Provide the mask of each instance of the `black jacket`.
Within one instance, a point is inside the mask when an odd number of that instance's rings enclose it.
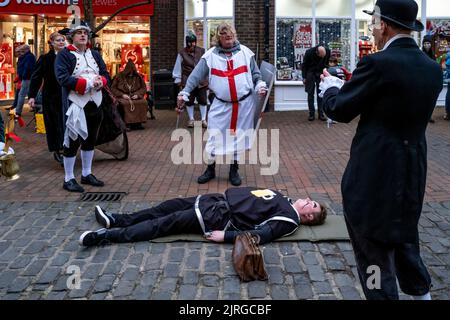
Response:
[[[322,73],[324,68],[328,67],[331,51],[326,47],[326,55],[323,59],[317,55],[317,50],[320,45],[314,47],[307,50],[304,57],[302,65],[302,75],[303,79],[307,79],[309,73],[319,77]]]
[[[47,105],[51,104],[61,106],[61,87],[57,81],[55,76],[54,67],[56,56],[55,52],[52,50],[45,54],[40,56],[37,62],[32,75],[28,94],[29,98],[36,98],[43,81],[44,83],[42,88],[42,92],[43,104]]]
[[[239,232],[245,231],[249,231],[260,236],[260,243],[262,244],[292,233],[298,228],[300,221],[297,213],[292,205],[292,201],[282,194],[274,190],[262,189],[252,187],[228,188],[224,194],[209,194],[202,196],[199,205],[207,231],[219,230],[222,229],[229,223],[229,227],[225,233],[225,242],[232,243]],[[226,201],[228,204],[228,210],[222,210],[218,207],[221,201]],[[280,217],[289,219],[289,221],[275,220]],[[265,193],[270,195],[265,198],[260,195]],[[273,220],[267,221],[273,217],[277,217]]]
[[[442,72],[438,64],[423,54],[412,38],[401,38],[396,40],[385,50],[363,58],[358,65],[351,80],[344,84],[340,91],[336,88],[331,88],[325,92],[323,102],[324,113],[334,120],[347,123],[360,115],[360,120],[351,147],[350,158],[343,176],[341,186],[345,216],[356,232],[368,238],[394,243],[413,242],[419,237],[417,227],[422,208],[426,182],[427,160],[426,129],[442,87]]]

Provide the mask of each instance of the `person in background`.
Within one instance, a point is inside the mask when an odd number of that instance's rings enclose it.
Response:
[[[57,81],[55,76],[54,67],[57,54],[65,47],[66,37],[58,32],[53,32],[49,38],[49,44],[50,48],[49,52],[39,57],[32,75],[28,95],[29,98],[28,103],[31,108],[35,108],[36,100],[39,90],[42,92],[42,111],[44,119],[48,150],[53,153],[54,159],[61,165],[63,165],[63,123],[62,96],[61,87]]]
[[[345,68],[346,67],[340,66],[338,64],[338,59],[336,56],[332,56],[329,61],[329,65],[328,72],[333,76],[337,77],[342,80],[347,81],[351,79],[352,73]]]
[[[434,61],[436,61],[436,57],[433,49],[432,48],[432,38],[430,35],[426,35],[423,39],[422,44],[422,50],[428,57]],[[431,123],[435,123],[435,120],[431,117],[429,121]]]
[[[13,104],[13,108],[15,108],[16,117],[21,117],[22,112],[24,103],[29,90],[30,80],[35,66],[36,60],[35,56],[30,50],[30,46],[25,44],[16,47],[16,53],[18,57],[17,70],[17,75],[15,81],[13,81],[17,83],[16,87],[16,91],[15,98]]]
[[[96,178],[92,173],[92,164],[94,156],[94,149],[103,115],[101,104],[103,100],[102,88],[110,82],[110,78],[103,60],[99,53],[95,50],[90,50],[88,46],[91,31],[85,22],[81,20],[81,23],[73,26],[67,38],[71,44],[64,48],[56,57],[55,70],[56,79],[62,88],[62,99],[64,122],[64,138],[63,142],[64,152],[63,156],[65,174],[63,188],[70,192],[84,192],[84,188],[79,185],[74,176],[74,169],[77,153],[81,146],[82,171],[81,178],[82,184],[100,187],[104,186],[104,182]]]
[[[446,72],[447,78],[446,76],[447,90],[445,104],[445,111],[444,120],[450,120],[450,54],[447,53],[446,60]]]
[[[173,73],[173,77],[182,91],[186,84],[186,83],[189,76],[199,62],[205,52],[205,49],[197,46],[197,38],[192,31],[185,37],[186,46],[178,54]],[[206,78],[201,81],[198,85],[191,93],[189,97],[189,101],[186,102],[186,107],[189,117],[188,128],[194,128],[194,105],[196,98],[199,105],[202,121],[202,125],[205,129],[207,126],[207,101],[208,79]]]
[[[125,66],[124,70],[117,75],[112,82],[111,89],[112,93],[116,96],[118,101],[119,101],[124,120],[129,129],[141,130],[145,128],[141,125],[147,121],[148,102],[144,98],[147,91],[145,82],[141,75],[138,72],[134,63],[129,59]]]
[[[319,95],[320,76],[322,73],[323,69],[328,67],[331,51],[320,44],[306,51],[302,65],[302,73],[303,81],[308,98],[309,115],[308,120],[313,122],[315,119],[315,90],[317,93],[317,102],[318,116],[320,120],[325,121],[327,120],[323,113],[322,106],[322,99]]]

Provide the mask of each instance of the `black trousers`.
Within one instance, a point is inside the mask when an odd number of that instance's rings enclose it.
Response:
[[[311,73],[307,74],[305,90],[308,96],[308,106],[310,115],[314,116],[315,114],[315,107],[314,103],[315,99],[315,91],[317,95],[318,112],[319,116],[323,115],[322,104],[322,100],[323,99],[318,96],[320,91],[319,86],[321,81],[320,76],[316,76],[314,73]]]
[[[397,278],[401,289],[405,294],[418,296],[426,294],[430,291],[431,283],[431,278],[421,258],[419,243],[412,243],[390,244],[369,239],[359,234],[358,235],[346,219],[346,222],[352,245],[354,250],[358,273],[365,296],[369,300],[399,300],[399,295],[396,280]],[[380,289],[373,288],[373,279],[374,271],[368,267],[372,266],[379,267],[380,273]]]
[[[119,243],[143,241],[150,240],[159,237],[177,234],[186,233],[203,234],[203,232],[197,218],[194,208],[196,197],[182,198],[173,199],[163,202],[157,206],[130,214],[113,214],[115,221],[113,224],[114,229],[108,230],[106,237],[109,241]]]
[[[62,108],[61,103],[54,102],[50,101],[44,101],[42,114],[43,113],[48,149],[51,152],[60,152],[63,148],[63,144],[64,134],[62,122],[63,117],[62,114]],[[61,97],[53,96],[52,98],[61,100]]]
[[[100,126],[103,119],[103,113],[101,107],[97,107],[95,103],[91,101],[84,108],[88,132],[88,136],[86,141],[79,137],[75,140],[70,139],[70,143],[69,148],[64,147],[64,153],[63,153],[65,157],[75,157],[81,144],[81,150],[86,151],[90,151],[94,150],[97,137]]]

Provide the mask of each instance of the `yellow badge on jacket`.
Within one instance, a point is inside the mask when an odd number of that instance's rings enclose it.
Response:
[[[250,192],[255,196],[259,198],[263,198],[265,200],[272,200],[276,195],[272,190],[267,189],[263,190],[255,190]]]

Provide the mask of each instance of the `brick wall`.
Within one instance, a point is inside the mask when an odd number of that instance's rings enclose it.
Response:
[[[243,1],[235,0],[235,26],[238,36],[240,42],[251,49],[255,54],[259,53],[257,59],[259,63],[265,56],[265,41],[264,37],[265,33],[265,19],[264,10],[265,0],[249,0]],[[274,52],[275,48],[274,39],[275,3],[275,0],[270,0],[269,3],[269,59],[268,63],[274,64]],[[268,110],[273,111],[274,100],[273,89],[272,94],[269,100],[269,105]]]
[[[177,38],[179,26],[177,22],[179,18],[178,12],[178,3],[183,1],[175,0],[154,0],[154,14],[151,19],[151,72],[162,69],[172,70],[175,62],[178,50],[177,47]]]

